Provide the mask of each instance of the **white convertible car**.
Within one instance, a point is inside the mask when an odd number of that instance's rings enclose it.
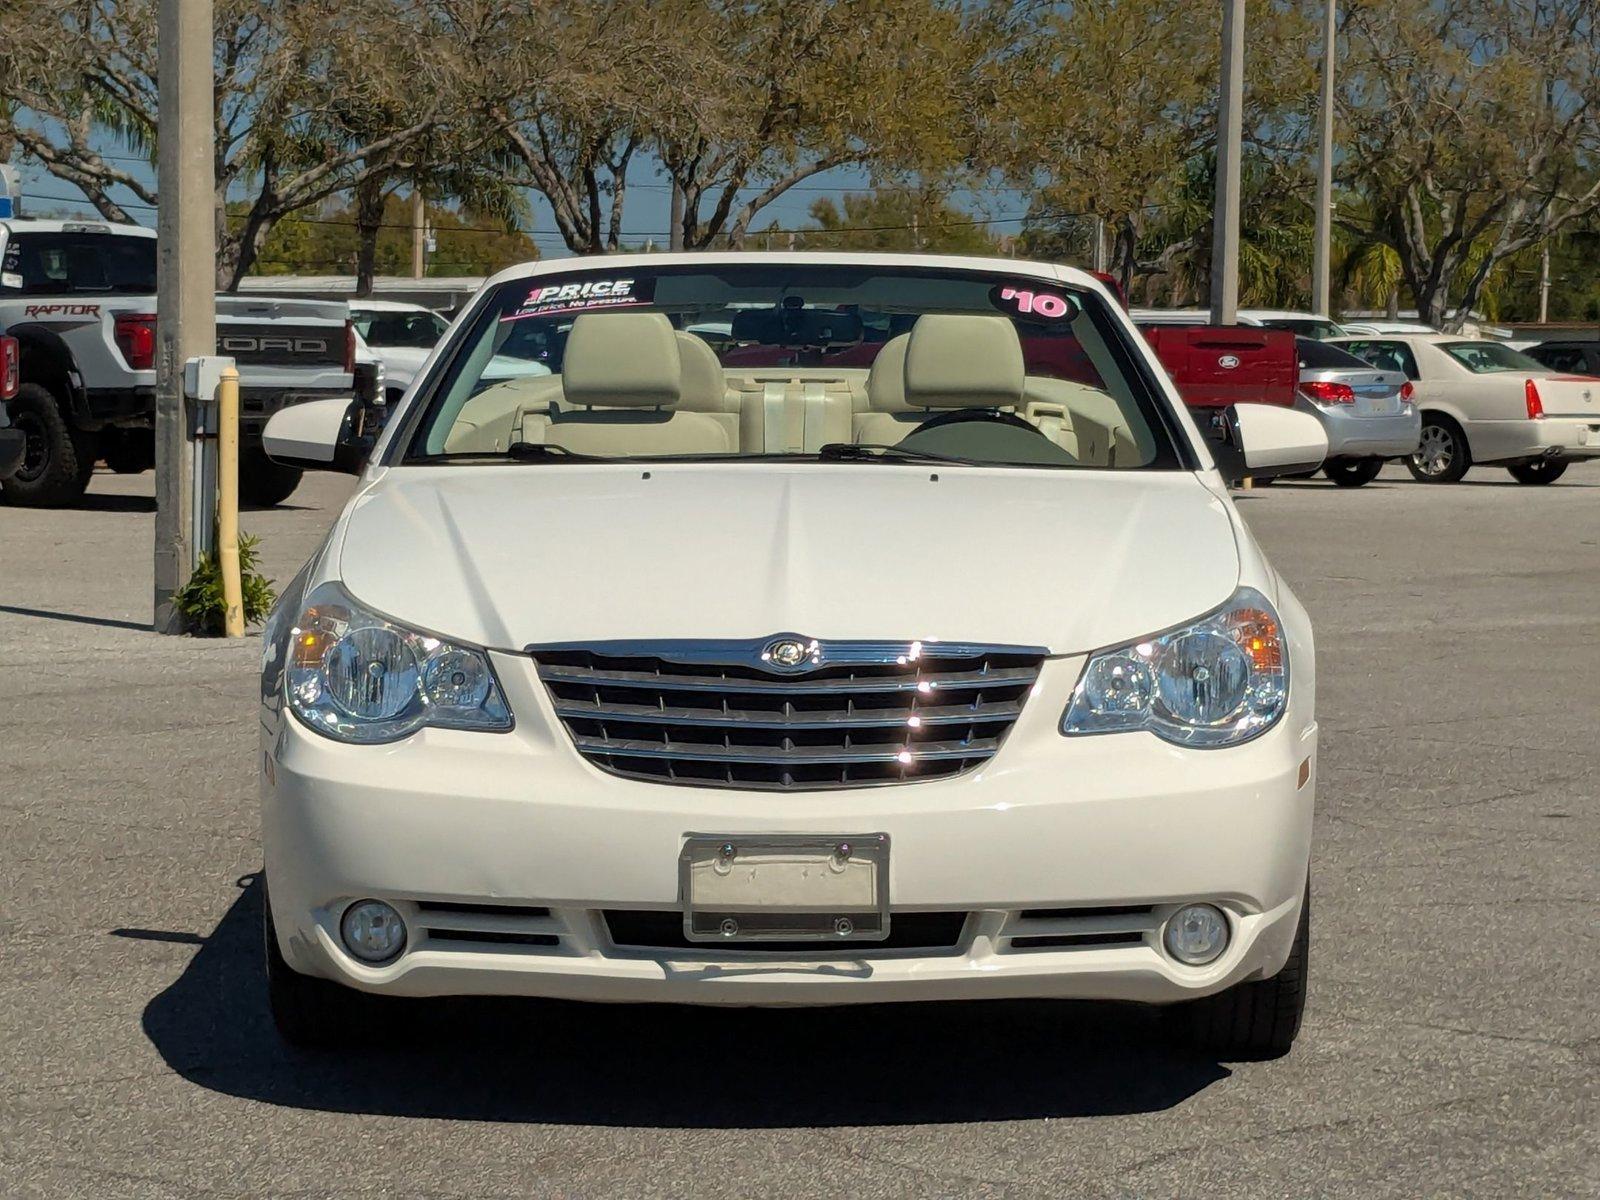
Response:
[[[1111,297],[1084,272],[1020,261],[885,255],[701,254],[566,260],[511,269],[489,281],[437,350],[375,446],[362,441],[341,404],[303,405],[273,418],[267,446],[285,462],[359,472],[359,488],[278,606],[264,634],[261,723],[267,974],[272,1012],[285,1038],[309,1044],[361,1037],[382,997],[498,994],[608,1001],[783,1005],[1021,997],[1122,999],[1166,1005],[1188,1034],[1230,1056],[1283,1054],[1297,1034],[1305,994],[1316,738],[1312,628],[1232,506],[1223,476],[1313,470],[1327,442],[1309,415],[1241,405],[1215,446],[1203,439],[1151,352]],[[489,368],[513,347],[538,356],[554,373],[508,377]]]
[[[1420,443],[1407,463],[1413,476],[1423,482],[1458,482],[1473,465],[1504,466],[1519,483],[1536,485],[1554,483],[1572,462],[1600,458],[1600,378],[1559,372],[1499,342],[1431,333],[1339,338],[1332,342],[1375,366],[1404,373],[1414,386],[1413,402],[1421,415]]]

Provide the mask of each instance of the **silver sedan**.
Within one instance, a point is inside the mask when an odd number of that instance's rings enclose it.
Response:
[[[1299,369],[1295,407],[1316,417],[1322,424],[1330,444],[1323,472],[1336,485],[1359,487],[1374,479],[1387,459],[1409,456],[1418,449],[1421,417],[1411,400],[1412,384],[1402,370],[1376,366],[1326,343],[1301,336],[1296,339]]]

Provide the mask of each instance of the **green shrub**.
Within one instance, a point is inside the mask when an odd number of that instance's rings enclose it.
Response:
[[[225,603],[220,560],[215,553],[201,555],[199,564],[190,579],[174,596],[174,603],[192,633],[210,636],[222,636],[225,632]],[[247,625],[260,623],[269,612],[276,596],[272,583],[257,570],[259,538],[241,534],[239,538],[239,552],[244,620]]]

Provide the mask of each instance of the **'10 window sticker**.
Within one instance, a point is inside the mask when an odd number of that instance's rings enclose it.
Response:
[[[991,299],[995,306],[1013,316],[1049,322],[1068,320],[1077,315],[1079,307],[1075,301],[1064,296],[1048,291],[1041,291],[1031,286],[1026,287],[1001,284],[991,290]]]

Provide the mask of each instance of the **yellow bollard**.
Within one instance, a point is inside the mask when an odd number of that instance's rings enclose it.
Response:
[[[238,480],[239,374],[231,365],[222,371],[218,390],[219,412],[217,525],[217,549],[225,603],[225,635],[230,638],[244,636],[244,617],[242,607],[242,585],[238,543]]]

